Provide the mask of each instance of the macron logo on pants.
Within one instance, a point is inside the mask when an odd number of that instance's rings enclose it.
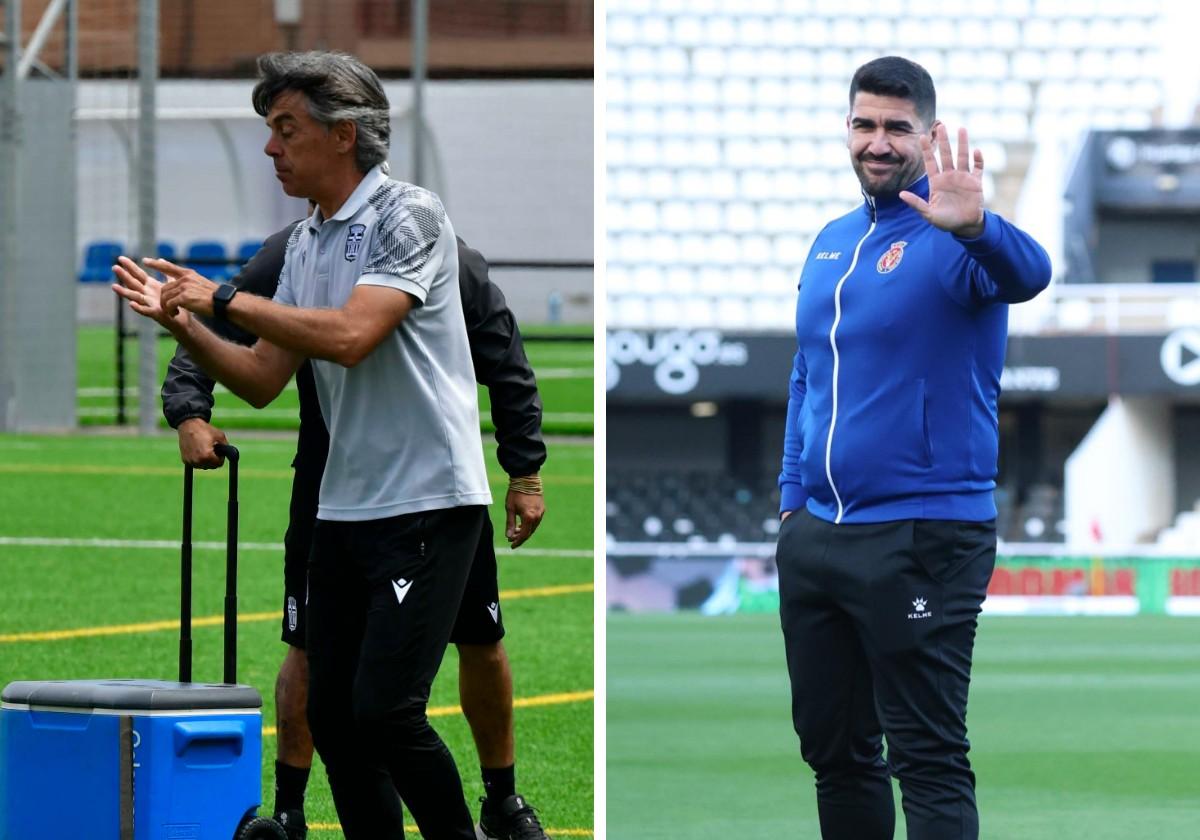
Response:
[[[402,578],[391,581],[398,601],[401,605],[406,596],[413,581]]]

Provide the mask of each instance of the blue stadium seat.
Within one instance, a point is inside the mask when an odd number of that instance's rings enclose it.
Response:
[[[237,252],[237,261],[239,265],[243,265],[249,261],[262,247],[264,241],[257,239],[243,240],[239,246]]]
[[[231,275],[231,269],[228,263],[228,257],[224,244],[214,240],[199,240],[190,244],[187,249],[184,265],[202,275],[218,282],[223,281]]]
[[[99,282],[108,283],[114,280],[111,268],[118,256],[124,253],[124,245],[120,242],[108,240],[91,242],[85,249],[84,265],[79,275],[79,282]]]
[[[157,257],[173,262],[178,262],[178,249],[174,243],[166,240],[160,240],[157,244]]]

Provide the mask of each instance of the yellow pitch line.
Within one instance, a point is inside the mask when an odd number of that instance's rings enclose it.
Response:
[[[514,698],[513,704],[514,709],[583,702],[594,700],[594,690],[571,692],[543,695],[521,698]],[[460,706],[428,707],[427,712],[427,717],[442,717],[459,715],[463,712]],[[277,728],[273,726],[264,726],[261,734],[265,737],[274,737],[277,733]]]
[[[546,832],[552,836],[562,836],[593,837],[595,832],[591,829],[573,828],[547,828]],[[341,825],[337,823],[308,823],[309,832],[341,831]],[[405,826],[405,833],[419,836],[419,831],[416,827]]]
[[[594,583],[590,582],[579,584],[573,584],[514,590],[500,591],[501,600],[511,600],[536,597],[545,597],[590,592],[594,591]]]
[[[179,619],[120,625],[111,625],[74,629],[17,633],[0,635],[0,643],[6,643],[32,641],[56,641],[68,639],[96,637],[153,632],[177,629],[179,625]],[[238,618],[239,624],[281,618],[282,612],[255,613],[239,614]],[[223,624],[223,616],[205,616],[192,619],[193,627],[219,626]]]
[[[118,625],[111,625],[63,630],[40,631],[6,634],[0,634],[0,643],[55,641],[80,638],[100,637],[172,630],[179,627],[179,620],[158,621]],[[501,598],[505,600],[539,597],[548,597],[594,591],[594,584],[586,583],[502,591]],[[242,613],[238,616],[238,624],[282,619],[282,611]],[[222,626],[223,615],[193,618],[193,627]]]

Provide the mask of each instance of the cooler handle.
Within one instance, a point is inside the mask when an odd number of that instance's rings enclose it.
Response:
[[[239,450],[231,444],[215,444],[214,451],[225,459],[229,466],[229,483],[227,525],[226,587],[224,625],[224,683],[236,684],[237,604],[238,476]],[[181,548],[181,591],[179,657],[179,683],[192,682],[192,537],[193,467],[185,464],[183,495],[183,522]]]
[[[214,721],[192,721],[175,723],[173,729],[173,743],[175,754],[181,756],[194,745],[211,743],[230,745],[237,756],[242,754],[245,738],[245,723],[241,721],[224,720]]]

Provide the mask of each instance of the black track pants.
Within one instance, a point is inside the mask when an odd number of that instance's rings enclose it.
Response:
[[[782,524],[777,550],[783,631],[792,693],[792,715],[804,759],[815,771],[822,836],[827,840],[891,840],[895,819],[889,775],[899,779],[909,840],[976,840],[979,834],[974,775],[967,758],[966,711],[976,621],[995,564],[995,522],[912,520],[860,525],[833,525],[800,509]],[[886,764],[883,758],[883,736],[889,745]]]
[[[315,745],[326,767],[336,807],[346,840],[403,840],[401,801],[409,808],[425,840],[474,840],[475,834],[455,762],[425,715],[430,688],[443,657],[458,610],[486,512],[483,506],[471,506],[424,512],[366,522],[317,522],[310,568],[307,647],[310,677],[308,714]]]

